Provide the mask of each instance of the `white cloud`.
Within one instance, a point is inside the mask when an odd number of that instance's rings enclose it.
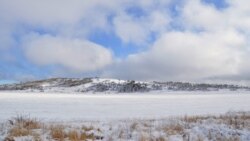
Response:
[[[169,5],[174,0],[126,0],[122,1],[114,0],[94,0],[90,1],[78,0],[45,0],[41,1],[37,0],[20,0],[14,2],[10,0],[0,0],[0,48],[17,45],[14,43],[21,40],[25,54],[28,59],[39,65],[60,65],[70,70],[77,72],[89,72],[99,70],[104,68],[112,63],[112,54],[110,50],[87,40],[90,34],[94,34],[97,31],[106,32],[114,34],[126,44],[134,44],[145,47],[150,49],[145,51],[130,55],[114,64],[108,71],[104,71],[104,75],[128,79],[190,80],[218,76],[240,76],[239,78],[249,77],[250,67],[248,64],[250,49],[250,10],[248,6],[250,2],[245,0],[226,0],[228,7],[223,9],[217,9],[214,5],[208,4],[199,0],[188,0],[177,6],[178,7],[176,17],[170,15],[172,11],[168,9]],[[136,16],[127,12],[127,8],[137,7],[143,11],[142,15]],[[37,30],[37,35],[24,39],[23,38],[36,31],[36,29],[46,32],[41,34]],[[152,34],[156,39],[152,42]],[[21,28],[21,33],[18,33]]]
[[[117,62],[114,66],[115,69],[111,69],[104,74],[104,76],[113,76],[120,78],[158,80],[178,80],[182,81],[199,80],[213,78],[231,79],[235,77],[239,79],[249,79],[249,74],[250,70],[248,65],[250,49],[249,34],[249,24],[248,24],[250,17],[248,9],[245,5],[248,5],[247,1],[229,1],[229,7],[225,9],[216,9],[213,5],[209,5],[198,0],[190,0],[185,2],[180,11],[180,16],[176,17],[176,22],[181,22],[181,31],[169,31],[165,30],[152,46],[149,50],[137,54],[129,55],[127,59]]]
[[[94,71],[100,69],[109,65],[112,61],[112,53],[107,49],[99,45],[92,43],[88,41],[84,41],[77,39],[70,39],[58,37],[54,37],[47,35],[41,36],[31,37],[25,40],[25,42],[23,46],[27,57],[36,64],[41,65],[53,65],[55,64],[60,65],[72,71],[77,72],[83,72]]]
[[[116,8],[114,7],[118,4],[122,2],[116,2],[112,0],[108,2],[107,0],[100,1],[96,0],[89,1],[75,0],[74,1],[68,0],[42,0],[44,1],[36,0],[21,0],[13,2],[13,1],[6,0],[2,0],[0,1],[1,17],[6,20],[20,22],[24,22],[28,23],[44,25],[59,24],[66,24],[70,23],[74,24],[78,22],[83,18],[88,17],[93,13],[97,14],[98,13],[96,9],[94,8],[106,8],[106,11],[111,11]],[[102,9],[97,9],[101,12],[103,12]],[[7,12],[9,14],[4,14]]]
[[[157,9],[155,9],[151,11],[140,17],[135,17],[125,12],[119,13],[114,19],[114,30],[115,32],[121,40],[125,43],[133,43],[139,45],[143,45],[147,44],[150,39],[152,35],[151,36],[152,33],[159,34],[166,32],[167,29],[171,20],[171,18],[167,13],[166,11],[162,11]]]
[[[60,34],[60,36],[64,36],[71,37],[73,36],[78,37],[82,37],[86,38],[90,34],[96,31],[101,30],[110,30],[110,25],[108,25],[108,16],[120,10],[122,6],[125,2],[113,0],[101,0],[103,1],[95,0],[90,1],[78,0],[73,1],[69,0],[42,0],[44,1],[36,0],[21,0],[17,1],[5,0],[0,0],[0,21],[13,25],[13,27],[2,27],[7,28],[14,28],[18,27],[22,28],[26,28],[29,30],[34,30],[38,28],[55,34]]]
[[[181,18],[183,26],[189,29],[193,29],[210,30],[223,30],[225,27],[226,21],[224,19],[227,17],[224,17],[223,12],[220,11],[211,5],[207,5],[203,3],[199,0],[189,0],[188,2],[187,0],[184,6],[182,10],[181,8],[182,14],[180,18]]]
[[[10,28],[15,28],[16,25],[20,28],[29,27],[28,30],[34,30],[38,28],[54,34],[58,34],[61,36],[87,38],[89,34],[91,34],[96,31],[101,30],[107,32],[115,32],[120,39],[126,43],[143,44],[149,40],[151,32],[163,32],[171,19],[165,10],[170,1],[162,0],[158,1],[150,0],[141,0],[137,1],[129,0],[122,1],[112,0],[101,0],[103,1],[95,0],[90,1],[76,0],[73,1],[69,0],[45,0],[41,1],[37,0],[20,0],[15,2],[8,0],[0,0],[0,20],[13,25],[14,27],[7,27]],[[142,18],[136,18],[128,14],[126,10],[131,7],[139,7],[146,13]],[[109,18],[114,16],[114,21],[109,21]],[[112,22],[114,24],[113,28]]]
[[[217,9],[215,6],[206,4],[205,3],[200,1],[201,0],[190,0],[185,2],[185,4],[182,9],[182,15],[179,17],[182,18],[182,25],[188,29],[197,28],[195,29],[200,29],[208,31],[216,31],[220,30],[222,31],[230,29],[240,30],[244,32],[248,32],[249,34],[250,26],[250,15],[248,14],[250,10],[248,6],[250,3],[249,1],[241,0],[233,1],[235,0],[226,0],[227,4],[228,2],[228,7],[224,9]]]
[[[224,33],[218,33],[214,34],[204,33],[196,34],[188,32],[172,32],[164,34],[152,47],[151,50],[138,54],[130,55],[125,62],[120,62],[117,67],[118,69],[113,72],[115,76],[119,76],[126,72],[125,77],[131,76],[138,79],[145,79],[176,80],[195,80],[201,78],[209,77],[219,75],[234,75],[238,73],[238,66],[241,62],[241,53],[244,53],[241,48],[237,47],[245,44],[244,37],[240,36],[237,32],[227,32],[228,36],[224,37]],[[124,71],[118,70],[120,69],[129,69]]]
[[[145,27],[144,23],[140,21],[136,21],[137,19],[131,17],[125,14],[122,14],[114,19],[114,23],[115,29],[116,34],[120,37],[123,42],[128,43],[133,42],[131,43],[141,44],[145,42],[147,40],[149,32],[147,28],[146,30]]]

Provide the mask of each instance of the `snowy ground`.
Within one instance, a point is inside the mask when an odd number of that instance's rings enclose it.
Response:
[[[13,141],[50,141],[59,140],[66,141],[95,140],[114,141],[118,140],[125,141],[167,141],[174,141],[207,140],[250,141],[250,112],[235,112],[224,114],[229,111],[250,111],[250,93],[232,93],[218,92],[220,93],[208,92],[204,93],[198,92],[184,92],[159,94],[110,94],[106,95],[100,94],[89,94],[85,95],[79,94],[55,94],[33,93],[0,93],[0,140]]]
[[[32,93],[28,94],[20,93],[0,93],[0,120],[5,120],[18,115],[29,115],[33,117],[38,117],[44,120],[87,120],[97,120],[143,118],[159,118],[173,116],[215,114],[221,114],[230,111],[250,111],[250,94],[244,93],[239,94],[237,93],[201,93],[197,92],[194,94],[182,92],[182,93],[157,94],[126,94],[120,95],[116,94],[108,95],[95,95],[91,94],[87,95],[75,94],[44,94]]]
[[[44,122],[35,118],[23,117],[18,117],[10,119],[8,122],[0,123],[0,140],[7,141],[91,141],[95,140],[102,141],[250,141],[250,112],[231,112],[218,116],[194,116],[174,117],[170,118],[145,120],[140,119],[128,120],[101,121],[69,122]]]

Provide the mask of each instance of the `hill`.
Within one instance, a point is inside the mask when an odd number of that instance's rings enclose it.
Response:
[[[183,82],[155,82],[157,81],[150,82],[146,82],[130,80],[107,79],[97,78],[52,78],[48,79],[36,81],[32,81],[13,84],[0,85],[0,91],[14,91],[37,92],[54,92],[87,93],[93,93],[97,92],[104,93],[128,93],[139,92],[162,91],[219,91],[223,90],[230,91],[236,91],[238,90],[249,91],[250,87],[234,85],[222,84],[209,84],[201,83],[199,84]]]

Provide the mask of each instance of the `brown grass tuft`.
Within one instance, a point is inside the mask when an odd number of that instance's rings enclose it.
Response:
[[[167,125],[164,127],[163,128],[164,131],[169,135],[183,134],[184,130],[184,127],[182,125],[178,124],[170,124],[172,125]]]
[[[66,139],[66,134],[64,130],[64,126],[60,125],[55,125],[57,126],[51,126],[50,130],[50,134],[53,140],[54,139],[58,141],[64,141],[65,137]]]
[[[88,126],[90,127],[83,125],[82,128],[82,130],[86,131],[90,131],[95,129],[94,128],[93,126]]]
[[[38,120],[30,118],[29,118],[22,116],[18,116],[16,117],[11,120],[9,120],[9,125],[10,123],[11,127],[8,132],[8,138],[24,136],[29,136],[27,135],[33,136],[34,134],[32,130],[35,129],[39,129],[41,126],[40,122],[38,122]]]
[[[85,132],[81,132],[81,133],[76,130],[72,130],[68,132],[67,135],[68,139],[71,141],[80,141],[91,140],[95,140],[96,138],[93,133],[88,134]]]
[[[8,133],[10,137],[13,137],[26,136],[30,134],[31,134],[30,130],[26,129],[27,128],[18,127],[14,127],[10,129]]]
[[[81,140],[79,134],[76,130],[72,130],[70,131],[69,131],[67,135],[69,140],[72,141],[80,141]]]

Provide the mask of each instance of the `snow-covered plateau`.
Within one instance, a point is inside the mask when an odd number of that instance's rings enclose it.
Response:
[[[150,93],[108,94],[81,94],[77,93],[71,94],[45,93],[0,92],[0,140],[11,141],[43,141],[64,140],[66,141],[95,140],[118,141],[116,140],[145,141],[163,141],[168,140],[172,141],[221,140],[235,140],[250,141],[250,112],[250,101],[250,93],[246,91],[244,92],[186,92]],[[228,112],[230,111],[247,111],[245,112]]]

